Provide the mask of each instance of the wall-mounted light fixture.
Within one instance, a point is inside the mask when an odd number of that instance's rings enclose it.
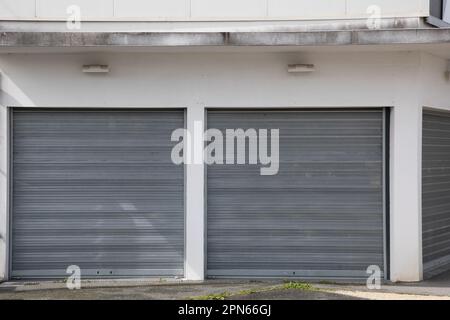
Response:
[[[82,70],[85,73],[108,73],[109,71],[109,66],[107,65],[83,65]]]
[[[288,65],[288,72],[291,73],[299,73],[310,72],[314,72],[315,70],[314,65],[312,64],[292,64]]]
[[[314,72],[315,70],[315,66],[312,64],[291,64],[289,65],[288,66],[288,72],[291,73],[307,73]]]

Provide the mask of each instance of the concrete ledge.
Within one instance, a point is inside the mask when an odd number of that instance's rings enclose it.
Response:
[[[162,33],[132,32],[0,32],[0,47],[18,48],[25,47],[177,47],[200,46],[331,46],[409,44],[423,44],[450,43],[450,28],[448,29],[406,29],[372,30],[334,31],[290,32],[221,32],[187,33],[160,32]]]
[[[179,46],[219,46],[225,44],[225,34],[219,33],[144,33],[120,32],[116,33],[104,32],[2,32],[0,35],[0,47],[111,47],[156,47]]]
[[[315,46],[326,45],[330,46],[361,45],[418,44],[450,43],[450,29],[393,29],[389,30],[366,30],[344,31],[311,32],[281,33],[230,33],[228,45],[249,46]]]
[[[24,32],[0,32],[0,47],[128,47],[176,47],[199,46],[311,46],[374,45],[397,44],[419,44],[450,43],[450,29],[393,29],[391,30],[370,30],[336,31],[288,32],[216,32],[194,33],[182,33],[166,32],[162,33],[148,32]]]

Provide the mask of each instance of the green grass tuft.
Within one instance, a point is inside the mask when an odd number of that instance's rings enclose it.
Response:
[[[222,292],[224,293],[206,295],[202,296],[198,296],[193,298],[193,300],[225,300],[225,298],[229,297],[231,294],[227,292]]]
[[[301,282],[293,281],[289,281],[281,285],[277,285],[273,286],[256,288],[249,289],[245,289],[237,292],[229,293],[231,292],[226,292],[201,296],[193,297],[189,298],[192,300],[224,300],[227,298],[235,296],[248,296],[253,294],[271,291],[280,290],[302,290],[309,291],[320,290],[315,288],[310,284]]]
[[[269,288],[262,288],[258,289],[252,289],[242,290],[235,294],[236,295],[249,295],[261,292],[268,291],[271,289]]]
[[[290,281],[282,285],[282,288],[285,289],[305,290],[312,290],[314,289],[312,285],[307,283],[297,282]]]

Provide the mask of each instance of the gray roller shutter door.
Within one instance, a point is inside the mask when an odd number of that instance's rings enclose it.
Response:
[[[207,118],[208,128],[216,128],[225,133],[225,129],[248,128],[262,129],[280,128],[280,166],[278,176],[260,176],[260,165],[209,165],[207,171],[207,271],[209,277],[250,276],[262,277],[283,276],[327,278],[365,278],[367,266],[376,265],[383,271],[384,267],[383,152],[383,109],[357,110],[347,110],[297,111],[209,111]]]
[[[442,111],[438,111],[424,110],[423,117],[423,139],[422,188],[422,213],[423,269],[425,278],[429,278],[442,272],[450,270],[450,112]]]
[[[66,268],[70,265],[79,265],[83,276],[183,276],[184,252],[184,167],[172,164],[170,156],[172,144],[170,137],[173,130],[184,127],[184,111],[107,110],[42,110],[16,109],[12,114],[12,173],[13,177],[12,216],[12,276],[16,278],[29,277],[67,277]]]

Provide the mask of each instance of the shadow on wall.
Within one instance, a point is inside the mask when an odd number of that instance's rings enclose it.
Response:
[[[0,106],[35,106],[34,102],[7,76],[4,72],[0,70]],[[19,100],[15,99],[16,96]]]

